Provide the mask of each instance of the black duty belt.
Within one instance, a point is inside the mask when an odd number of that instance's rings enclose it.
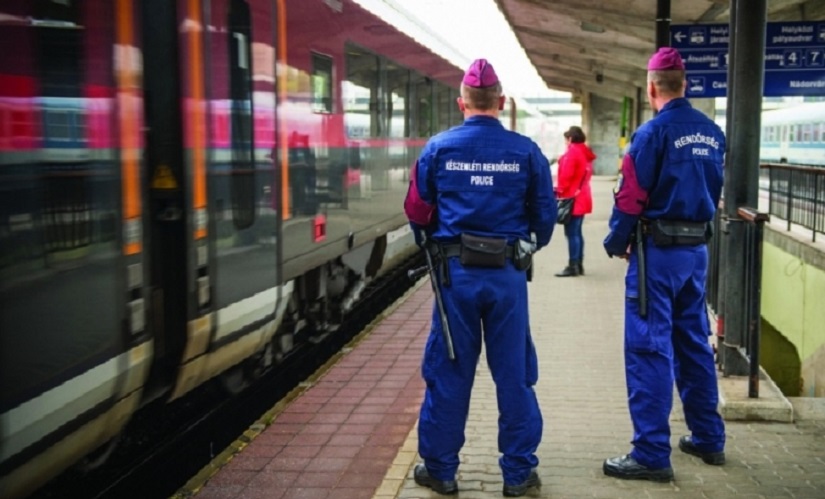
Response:
[[[699,222],[679,220],[666,220],[662,219],[654,220],[650,220],[645,219],[639,221],[641,233],[652,237],[654,245],[659,246],[692,246],[706,243],[710,237],[710,233],[707,222]]]
[[[440,245],[440,250],[442,255],[447,258],[453,257],[457,257],[461,255],[461,245],[457,243],[453,244],[444,244]],[[511,245],[507,245],[505,249],[505,257],[512,259],[514,254],[514,247]]]

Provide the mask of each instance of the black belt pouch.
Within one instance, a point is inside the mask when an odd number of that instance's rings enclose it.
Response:
[[[507,242],[505,238],[491,238],[462,234],[461,238],[460,261],[462,265],[467,266],[500,268],[505,267]]]
[[[694,222],[663,220],[655,220],[651,222],[651,231],[654,244],[661,247],[678,245],[693,246],[707,243],[707,224],[703,222]]]

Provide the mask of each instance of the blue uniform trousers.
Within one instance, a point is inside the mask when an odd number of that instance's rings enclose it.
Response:
[[[526,272],[516,270],[509,260],[504,268],[463,267],[455,257],[449,260],[450,285],[441,289],[452,335],[456,357],[454,361],[449,360],[443,339],[438,311],[434,303],[432,327],[425,349],[422,368],[426,389],[419,420],[419,452],[431,476],[440,480],[454,480],[459,464],[459,452],[465,441],[465,424],[468,416],[470,397],[483,340],[485,345],[487,361],[496,387],[499,416],[498,448],[502,455],[499,460],[505,484],[520,484],[527,479],[531,469],[539,465],[535,453],[541,438],[543,423],[534,388],[538,375],[536,351],[529,330]]]
[[[707,245],[655,247],[648,236],[646,245],[647,285],[647,318],[640,317],[638,295],[638,264],[636,252],[632,252],[626,277],[625,344],[625,361],[629,406],[634,431],[632,456],[640,463],[654,469],[669,467],[671,454],[669,419],[673,401],[672,397],[674,380],[682,401],[686,422],[694,444],[705,453],[723,451],[725,441],[724,424],[717,410],[718,391],[713,352],[707,340],[710,333],[705,301],[705,286],[708,258]]]

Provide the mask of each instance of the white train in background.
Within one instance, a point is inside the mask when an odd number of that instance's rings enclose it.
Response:
[[[761,123],[760,161],[764,163],[782,163],[825,166],[825,101],[821,102],[810,102],[797,106],[763,112]]]

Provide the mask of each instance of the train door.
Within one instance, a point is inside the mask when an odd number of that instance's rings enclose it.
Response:
[[[145,237],[148,246],[150,303],[150,327],[155,340],[155,358],[151,381],[154,386],[162,389],[169,386],[173,379],[184,348],[187,316],[191,307],[187,299],[190,289],[187,269],[189,249],[187,225],[192,223],[192,213],[187,208],[189,182],[185,173],[185,153],[182,116],[179,41],[179,27],[176,2],[165,0],[146,0],[142,2],[143,78],[145,117],[144,187],[146,200]]]
[[[280,221],[274,197],[279,190],[272,159],[276,147],[275,32],[273,2],[266,0],[177,0],[149,0],[142,2],[144,22],[144,84],[146,115],[146,231],[150,246],[152,329],[157,343],[153,379],[159,389],[171,388],[172,399],[262,351],[271,335],[279,294],[278,257]]]

